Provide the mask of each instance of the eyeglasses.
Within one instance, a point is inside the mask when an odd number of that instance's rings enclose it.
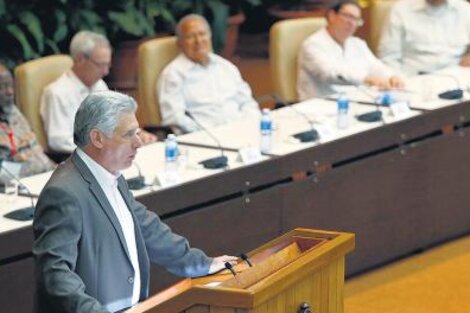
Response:
[[[109,62],[99,62],[92,60],[94,59],[88,58],[86,59],[92,63],[92,64],[101,69],[107,68],[106,69],[112,68],[111,67],[111,63]]]
[[[197,39],[206,38],[210,37],[210,35],[209,31],[205,30],[202,31],[192,32],[183,35],[183,40],[188,41],[186,42],[194,41]]]
[[[3,92],[7,90],[14,90],[14,82],[12,81],[8,81],[10,82],[0,82],[0,91]]]
[[[347,20],[353,22],[359,27],[363,26],[364,24],[364,20],[360,17],[355,16],[348,13],[342,12],[337,12],[337,14],[343,17]]]

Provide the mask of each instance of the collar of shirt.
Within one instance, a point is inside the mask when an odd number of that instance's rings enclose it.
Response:
[[[197,67],[199,68],[200,66],[201,68],[205,67],[198,63],[193,61],[187,57],[184,53],[181,53],[180,56],[182,60],[181,65],[181,66],[184,71],[184,72],[189,71]],[[209,53],[209,61],[207,66],[212,66],[210,65],[214,64],[215,55],[213,53]]]
[[[336,41],[326,28],[321,29],[323,30],[319,30],[324,33],[323,34],[328,40],[331,47],[333,47],[339,51],[341,51],[343,54],[347,49],[347,47],[351,44],[351,40],[353,37],[354,36],[348,37],[345,41],[343,46],[342,46]]]
[[[417,0],[415,3],[414,10],[417,11],[426,11],[438,9],[454,9],[456,5],[456,0],[447,0],[447,2],[441,6],[437,7],[437,8],[431,5],[426,1],[428,0]]]
[[[112,187],[116,187],[118,178],[121,176],[121,173],[116,174],[112,174],[90,157],[81,149],[77,147],[77,154],[84,162],[93,174],[100,185],[104,185]]]
[[[100,80],[98,80],[95,84],[90,87],[87,87],[76,75],[72,70],[70,70],[66,72],[66,74],[74,83],[74,85],[78,87],[81,94],[85,94],[87,95],[95,91],[97,88]]]

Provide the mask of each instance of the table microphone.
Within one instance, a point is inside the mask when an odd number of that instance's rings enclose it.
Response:
[[[275,101],[283,107],[286,107],[293,111],[307,121],[310,126],[310,130],[294,134],[292,136],[302,142],[311,142],[315,141],[319,139],[319,135],[317,131],[314,127],[315,122],[308,117],[304,112],[302,112],[296,108],[292,105],[287,104],[278,96],[274,94],[272,96]]]
[[[460,99],[463,97],[464,92],[460,85],[460,83],[458,79],[454,76],[449,74],[438,73],[432,72],[420,72],[417,74],[422,75],[427,75],[445,77],[453,79],[457,86],[457,88],[445,91],[438,94],[439,99],[451,100],[455,100]]]
[[[345,83],[353,86],[359,91],[363,94],[370,98],[373,102],[372,103],[376,105],[376,110],[358,115],[356,117],[359,121],[366,122],[374,122],[381,121],[383,116],[382,111],[380,111],[379,105],[375,99],[374,95],[371,94],[366,90],[359,84],[348,80],[341,75],[338,75],[337,78],[341,81]]]
[[[141,171],[140,166],[136,163],[138,162],[133,162],[133,165],[137,168],[138,174],[138,175],[139,176],[127,179],[126,179],[129,189],[134,190],[139,190],[145,187],[146,187],[145,178],[142,174]]]
[[[26,191],[27,196],[31,199],[31,206],[15,210],[4,215],[5,218],[7,218],[20,221],[25,221],[32,220],[34,216],[35,207],[33,199],[33,196],[28,187],[21,182],[18,178],[17,176],[10,172],[7,168],[2,165],[0,160],[0,169],[3,169],[7,175],[18,183],[18,187]]]
[[[224,154],[224,150],[219,140],[205,127],[199,122],[197,120],[189,111],[185,111],[185,115],[187,116],[216,143],[218,148],[220,149],[221,155],[221,156],[216,157],[212,158],[199,162],[199,164],[203,164],[204,168],[213,169],[226,168],[228,163],[228,159],[227,158]]]

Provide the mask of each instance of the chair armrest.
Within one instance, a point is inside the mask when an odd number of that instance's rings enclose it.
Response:
[[[147,125],[143,126],[144,130],[156,135],[159,141],[163,141],[167,136],[169,134],[171,134],[180,135],[184,133],[182,129],[179,126],[175,125],[169,125],[165,126],[161,125]]]

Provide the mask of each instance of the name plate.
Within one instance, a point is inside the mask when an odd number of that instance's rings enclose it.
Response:
[[[237,159],[241,162],[246,165],[256,163],[262,161],[264,158],[259,148],[253,147],[245,147],[238,150],[238,155]]]
[[[317,131],[319,135],[319,142],[321,143],[333,140],[335,136],[335,131],[330,125],[326,124],[319,124],[321,125],[316,125],[315,128]]]
[[[154,184],[163,188],[168,187],[174,186],[180,183],[180,176],[178,172],[173,173],[165,171],[161,171],[160,173],[156,174]]]
[[[390,104],[390,107],[392,115],[397,118],[409,116],[411,112],[407,102],[405,101],[401,101]]]

